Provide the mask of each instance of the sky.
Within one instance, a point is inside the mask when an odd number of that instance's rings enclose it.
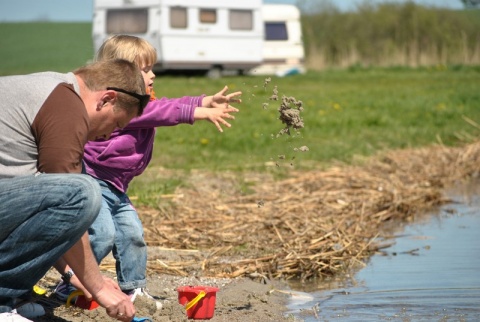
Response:
[[[87,22],[92,20],[93,4],[93,0],[0,0],[0,22],[14,22],[43,21],[66,22]],[[428,6],[444,7],[454,9],[459,9],[463,8],[462,0],[415,0],[412,2]],[[365,0],[329,0],[333,3],[341,10],[350,10],[354,8],[356,4]],[[295,0],[264,0],[264,3],[295,3]],[[390,2],[403,2],[407,0],[369,0],[373,3]]]

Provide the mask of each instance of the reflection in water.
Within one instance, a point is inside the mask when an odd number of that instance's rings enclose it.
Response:
[[[315,285],[316,291],[305,293],[295,293],[290,304],[290,313],[305,321],[480,321],[480,193],[476,191],[467,198],[457,191],[449,194],[457,203],[448,205],[442,208],[440,214],[432,216],[426,221],[405,226],[394,245],[385,250],[385,254],[373,256],[365,268],[356,273],[351,280],[336,285],[330,289],[325,289],[325,285]]]

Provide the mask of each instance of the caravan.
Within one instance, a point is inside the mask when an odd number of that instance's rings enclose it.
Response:
[[[264,32],[261,16],[262,0],[225,1],[218,0],[94,0],[93,36],[95,52],[109,36],[115,34],[130,34],[146,39],[157,49],[158,61],[154,70],[200,70],[207,71],[210,76],[219,76],[223,71],[232,70],[242,73],[246,72],[262,63],[263,36]]]
[[[226,72],[247,73],[255,75],[275,74],[281,76],[304,72],[304,53],[299,11],[294,5],[274,4],[262,4],[262,0],[227,1],[223,0],[94,0],[93,37],[94,48],[96,52],[103,42],[112,34],[127,34],[144,38],[156,48],[158,60],[154,67],[155,71],[193,70],[206,72],[211,77],[218,77]]]
[[[251,73],[255,75],[272,75],[283,76],[301,73],[305,73],[304,62],[305,58],[299,9],[295,5],[279,4],[266,4],[262,6],[262,18],[264,22],[264,29],[263,64],[253,69]]]

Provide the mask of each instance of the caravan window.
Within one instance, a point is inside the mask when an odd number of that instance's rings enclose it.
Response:
[[[140,9],[113,9],[107,11],[107,24],[106,28],[108,34],[119,34],[124,33],[133,34],[146,33],[148,26],[148,8],[142,8]]]
[[[230,10],[229,15],[229,21],[230,29],[233,30],[253,30],[253,12],[250,10]]]
[[[182,29],[186,29],[188,25],[187,14],[187,8],[185,7],[174,7],[170,8],[170,24],[171,28]]]
[[[265,25],[265,40],[272,41],[277,41],[288,40],[288,34],[286,24],[285,22],[266,22]]]
[[[217,13],[215,9],[200,9],[199,14],[199,19],[201,23],[211,23],[213,24],[217,22]]]

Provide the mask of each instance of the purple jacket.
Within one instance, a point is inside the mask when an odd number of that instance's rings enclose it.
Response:
[[[205,95],[194,97],[186,97],[172,99],[164,98],[153,100],[146,106],[142,116],[135,118],[123,130],[115,130],[108,140],[89,141],[85,146],[84,161],[87,173],[94,177],[108,182],[122,192],[126,193],[129,184],[134,177],[140,175],[145,169],[151,160],[155,134],[155,128],[161,126],[173,126],[183,123],[194,124],[194,108],[201,106],[202,100]]]

